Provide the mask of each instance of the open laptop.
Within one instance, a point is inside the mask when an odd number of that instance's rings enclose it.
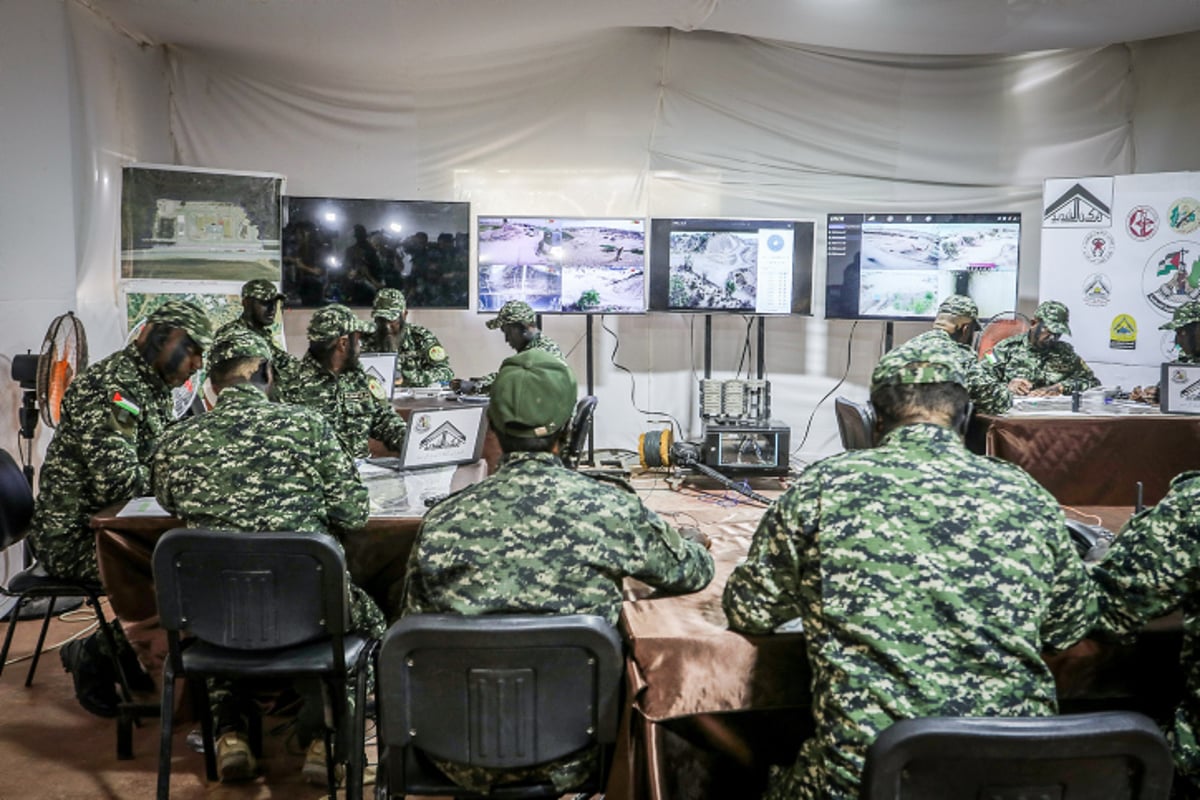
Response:
[[[399,457],[367,459],[369,463],[394,469],[416,469],[476,462],[482,455],[486,428],[485,405],[442,405],[413,409],[408,420],[408,431]]]
[[[392,399],[395,389],[396,353],[360,353],[359,360],[361,368],[368,376],[377,378],[386,393],[389,400]]]
[[[1163,413],[1184,414],[1200,414],[1200,364],[1169,362],[1162,364],[1160,386],[1160,408]]]

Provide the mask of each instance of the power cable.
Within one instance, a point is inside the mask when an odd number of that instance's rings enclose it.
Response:
[[[853,337],[860,320],[855,320],[848,337],[846,365],[842,376],[832,388],[820,399],[811,412],[806,425],[804,434],[800,442],[790,455],[795,456],[804,446],[810,433],[812,424],[817,411],[825,401],[837,391],[847,378],[851,367]]]

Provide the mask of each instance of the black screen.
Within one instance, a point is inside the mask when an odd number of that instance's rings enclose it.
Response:
[[[409,307],[465,309],[469,307],[470,203],[286,196],[283,200],[285,212],[282,247],[284,303],[289,307],[317,307],[334,301],[354,307],[371,307],[378,288],[388,287],[403,290]]]

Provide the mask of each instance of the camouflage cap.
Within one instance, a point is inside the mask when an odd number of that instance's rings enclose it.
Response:
[[[572,416],[576,402],[577,382],[569,366],[561,358],[540,349],[529,349],[504,359],[490,390],[488,416],[490,424],[499,431],[514,437],[534,437],[547,436],[561,432]]]
[[[322,341],[356,332],[361,333],[368,333],[374,330],[373,326],[366,321],[359,318],[348,308],[339,304],[331,304],[318,309],[312,316],[307,329],[307,336],[309,341]]]
[[[1071,334],[1069,326],[1069,312],[1066,306],[1058,301],[1043,301],[1035,311],[1035,318],[1043,323],[1046,329],[1055,334]]]
[[[202,308],[190,301],[182,300],[168,300],[152,312],[147,319],[147,323],[181,329],[201,348],[205,349],[212,345],[213,329],[211,322]]]
[[[207,354],[209,364],[214,365],[230,359],[241,358],[258,358],[270,361],[272,355],[270,347],[266,340],[261,336],[241,327],[227,327],[215,339]]]
[[[499,311],[496,317],[486,323],[487,329],[495,329],[508,324],[533,324],[536,320],[536,314],[528,303],[514,300],[506,302]]]
[[[407,307],[406,298],[400,290],[392,288],[383,288],[378,291],[375,298],[371,316],[392,321],[399,319],[405,312]]]
[[[871,379],[871,392],[884,385],[903,384],[953,383],[966,387],[966,379],[962,353],[957,347],[934,340],[921,342],[921,344],[907,343],[884,354],[873,371]]]
[[[253,279],[244,284],[241,291],[242,298],[249,298],[265,302],[269,302],[283,298],[284,294],[271,281],[264,279]]]
[[[1160,326],[1161,330],[1177,330],[1191,324],[1200,322],[1200,301],[1190,301],[1176,308],[1173,314],[1172,319]]]
[[[974,318],[978,318],[978,307],[974,300],[967,296],[954,294],[943,300],[938,309],[939,314],[950,314],[957,316]]]

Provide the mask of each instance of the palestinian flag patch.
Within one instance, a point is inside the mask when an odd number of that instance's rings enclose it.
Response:
[[[112,401],[116,406],[126,411],[130,414],[134,416],[140,415],[140,407],[136,404],[122,396],[119,391],[113,394]]]

